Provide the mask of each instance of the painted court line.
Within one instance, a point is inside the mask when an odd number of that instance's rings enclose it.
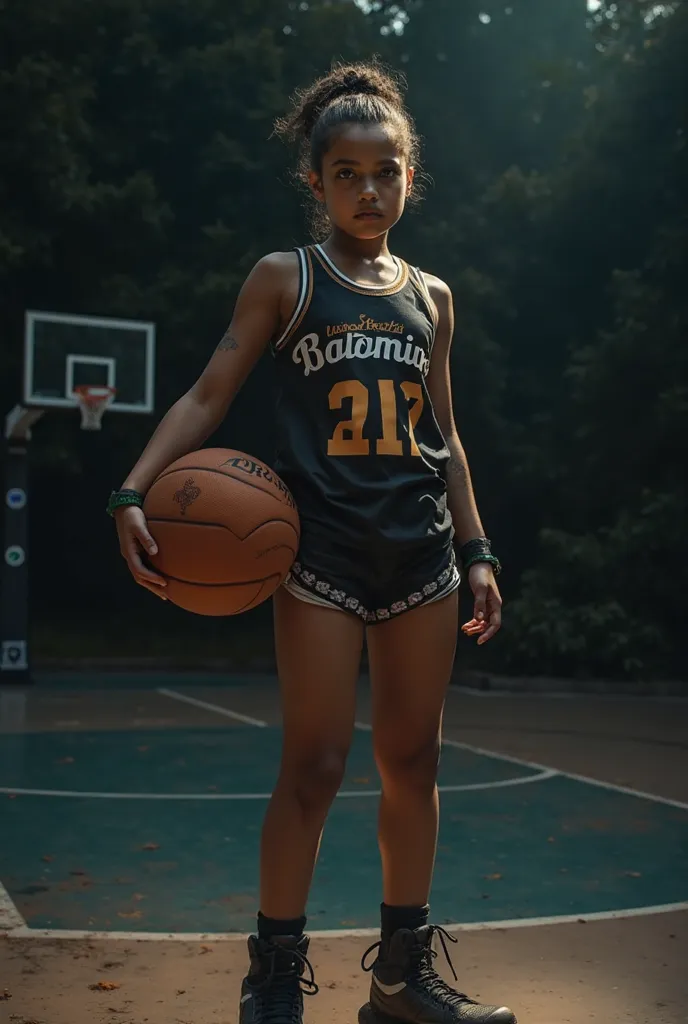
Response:
[[[27,928],[26,923],[4,886],[0,882],[0,934],[20,928]]]
[[[162,695],[174,700],[180,701],[199,708],[210,711],[255,727],[266,728],[268,723],[264,721],[232,711],[224,707],[214,704],[199,700],[176,691],[158,687],[157,692]]]
[[[86,799],[154,800],[171,801],[237,801],[270,800],[272,792],[256,793],[140,793],[56,790],[0,787],[0,794],[63,798]],[[531,775],[479,783],[438,786],[439,791],[443,793],[452,793],[517,786],[545,780],[557,776],[555,771],[545,771]],[[381,797],[381,790],[371,790],[339,791],[337,798],[353,799],[360,798]]]
[[[687,811],[688,803],[641,791],[633,788],[607,782],[594,778],[553,768],[551,766],[500,753],[444,737],[443,744],[493,759],[529,768],[538,773],[548,772],[586,784]],[[268,727],[266,722],[238,714],[220,706],[197,700],[172,690],[158,689],[161,694],[246,723],[260,727]],[[372,731],[372,726],[361,721],[355,721],[355,727],[362,731]]]
[[[443,745],[464,750],[485,757],[529,768],[537,772],[547,772],[583,783],[638,798],[688,811],[688,803],[669,798],[613,783],[575,773],[553,768],[550,766],[490,750],[445,737],[442,738]],[[370,724],[357,721],[354,726],[361,731],[372,731]]]
[[[559,776],[600,788],[688,811],[688,803],[665,797],[617,784],[607,782],[580,774],[552,768],[549,766],[506,755],[501,754],[458,741],[445,738],[442,742],[446,745],[465,750],[483,756],[501,760],[530,768],[537,771],[552,771]]]
[[[524,928],[636,918],[688,911],[688,902],[674,903],[636,907],[619,910],[544,917],[474,922],[442,925],[450,932],[455,933],[482,931],[514,930]],[[94,941],[98,940],[140,942],[246,942],[249,933],[213,933],[123,932],[31,929],[24,924],[18,927],[7,929],[0,928],[0,934],[15,938],[81,940]],[[331,939],[352,937],[369,938],[379,937],[379,928],[353,929],[309,931],[311,938]]]
[[[550,766],[490,750],[445,737],[442,738],[443,745],[464,750],[485,757],[529,768],[537,772],[547,771],[559,776],[600,788],[688,811],[688,803],[669,798],[587,776],[554,768]],[[354,726],[361,731],[371,731],[373,727],[366,723],[357,721]]]
[[[688,704],[688,698],[678,695],[663,695],[623,693],[602,693],[578,691],[523,691],[503,689],[483,690],[466,686],[457,685],[451,687],[448,692],[479,699],[487,699],[560,700],[621,703],[636,702],[659,704]]]

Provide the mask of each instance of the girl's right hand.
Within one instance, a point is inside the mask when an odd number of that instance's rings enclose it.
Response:
[[[141,553],[145,552],[154,556],[158,550],[156,543],[148,530],[146,519],[143,510],[136,506],[125,506],[115,511],[114,515],[120,546],[120,552],[126,561],[130,571],[136,582],[162,599],[167,600],[162,590],[166,585],[166,579],[148,568],[143,562]]]

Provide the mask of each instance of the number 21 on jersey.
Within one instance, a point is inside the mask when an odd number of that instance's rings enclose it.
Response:
[[[344,402],[350,402],[350,418],[339,421],[328,443],[328,455],[338,456],[347,455],[369,455],[371,451],[371,441],[363,435],[369,407],[369,389],[358,380],[339,381],[329,392],[329,409],[334,410],[344,409]],[[382,434],[374,442],[376,455],[404,455],[404,445],[398,434],[398,407],[394,381],[381,379],[378,384],[380,402]],[[401,382],[400,389],[408,408],[408,433],[410,441],[410,454],[416,456],[421,455],[415,439],[414,431],[422,412],[424,402],[421,386],[416,382]]]

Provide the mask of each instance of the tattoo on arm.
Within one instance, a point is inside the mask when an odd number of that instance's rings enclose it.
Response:
[[[448,482],[451,479],[459,484],[466,485],[468,478],[467,466],[464,460],[453,454],[446,466],[446,474]]]
[[[239,343],[234,337],[228,329],[217,346],[217,351],[228,351],[237,350],[239,347]]]

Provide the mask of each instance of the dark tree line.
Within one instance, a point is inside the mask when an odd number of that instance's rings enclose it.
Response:
[[[154,319],[159,329],[157,416],[195,379],[227,322],[238,286],[259,255],[304,241],[306,227],[289,172],[293,161],[270,132],[291,91],[338,58],[380,54],[407,75],[411,105],[424,139],[425,199],[396,231],[395,244],[401,253],[449,281],[454,291],[458,320],[454,359],[455,412],[472,468],[481,512],[504,564],[505,631],[479,661],[501,671],[621,677],[684,675],[687,661],[678,637],[687,612],[686,441],[688,422],[686,239],[688,13],[684,5],[627,0],[588,5],[582,0],[414,0],[355,4],[352,0],[236,0],[231,5],[215,0],[7,0],[0,8],[0,110],[5,136],[0,152],[0,396],[5,411],[19,398],[23,312],[30,308]],[[37,628],[100,630],[104,653],[130,649],[133,619],[162,642],[168,632],[205,638],[268,629],[267,610],[234,623],[205,623],[151,602],[129,582],[102,507],[152,430],[151,419],[110,416],[101,435],[82,435],[73,416],[49,416],[34,429],[33,576]],[[271,390],[273,367],[266,358],[248,383],[214,442],[244,448],[269,460],[272,449]]]

